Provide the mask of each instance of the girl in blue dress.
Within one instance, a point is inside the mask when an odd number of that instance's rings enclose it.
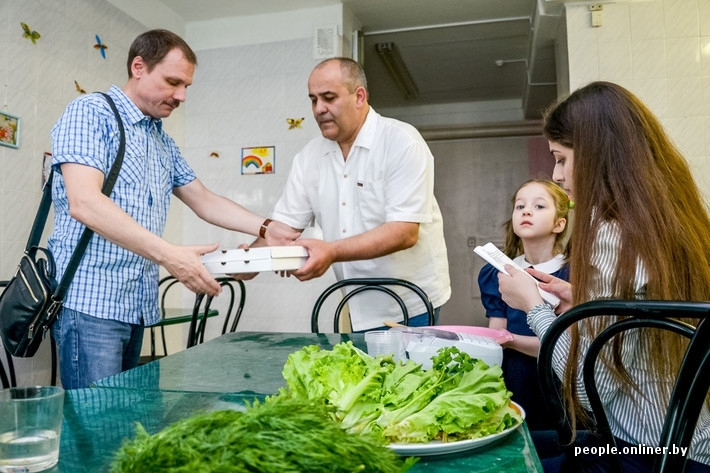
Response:
[[[512,199],[513,207],[511,219],[506,224],[506,243],[503,252],[515,261],[522,268],[532,267],[567,281],[569,272],[566,262],[566,232],[570,201],[564,190],[553,181],[536,179],[525,182],[517,191]],[[526,413],[526,421],[530,430],[543,430],[554,429],[553,418],[549,412],[539,386],[536,369],[536,359],[540,344],[539,340],[527,324],[525,312],[509,307],[502,299],[498,286],[498,270],[487,263],[480,271],[478,279],[482,303],[486,311],[490,328],[506,330],[512,334],[511,340],[502,344],[504,351],[502,369],[507,388],[513,393],[512,400],[521,405]]]

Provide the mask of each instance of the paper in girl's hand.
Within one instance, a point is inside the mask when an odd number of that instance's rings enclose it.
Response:
[[[490,242],[482,246],[477,246],[474,248],[474,252],[483,258],[501,272],[508,274],[505,268],[506,264],[511,266],[521,271],[537,282],[537,280],[531,275],[525,271],[511,259],[501,251],[492,243]],[[560,302],[559,298],[553,294],[543,290],[538,285],[538,289],[542,298],[555,309]]]

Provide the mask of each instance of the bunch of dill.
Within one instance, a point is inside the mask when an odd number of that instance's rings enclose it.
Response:
[[[412,458],[401,459],[375,436],[346,433],[340,425],[331,420],[325,407],[290,399],[280,399],[275,401],[257,402],[248,406],[245,412],[225,410],[201,414],[178,421],[152,436],[138,423],[136,438],[125,443],[117,453],[111,466],[112,473],[179,472],[199,473],[204,472],[257,472],[264,473],[307,472],[311,473],[364,472],[398,473],[407,471],[417,460]]]

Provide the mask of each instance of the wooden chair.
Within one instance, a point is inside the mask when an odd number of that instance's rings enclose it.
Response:
[[[404,320],[403,324],[408,326],[409,318],[409,314],[406,306],[402,298],[390,287],[395,286],[403,287],[416,293],[424,303],[428,316],[428,325],[435,325],[434,308],[428,296],[420,287],[413,283],[405,280],[393,278],[353,278],[339,281],[326,288],[317,299],[312,311],[311,322],[311,329],[312,333],[319,333],[319,320],[321,308],[328,297],[334,292],[346,286],[357,286],[346,294],[339,303],[335,312],[333,324],[333,329],[334,333],[339,333],[339,327],[341,312],[350,299],[364,291],[373,290],[385,293],[394,298],[402,311]]]
[[[246,289],[243,281],[234,279],[229,277],[216,278],[222,287],[222,293],[218,297],[223,298],[226,294],[228,303],[222,328],[221,333],[235,332],[245,305]],[[195,342],[200,343],[204,342],[204,338],[207,318],[206,316],[201,318],[196,330],[196,337]],[[208,296],[205,301],[205,305],[203,311],[205,315],[209,312],[212,304],[216,297]],[[236,287],[239,286],[239,302],[236,304]]]
[[[628,330],[644,327],[669,331],[687,337],[690,341],[682,361],[671,395],[660,438],[657,445],[669,452],[675,447],[689,447],[699,416],[710,387],[710,302],[631,300],[598,300],[588,302],[575,307],[556,318],[542,339],[538,359],[538,372],[543,391],[548,394],[555,410],[559,413],[558,426],[562,443],[568,443],[570,436],[570,426],[565,420],[564,409],[559,390],[559,382],[552,368],[552,358],[555,345],[559,338],[567,329],[581,320],[596,317],[620,316],[593,340],[584,358],[582,377],[595,422],[595,433],[601,437],[601,442],[612,446],[616,446],[594,379],[595,364],[604,345],[616,335]],[[669,453],[661,456],[654,466],[654,473],[681,473],[685,467],[688,458],[682,455]],[[679,321],[678,318],[695,318],[699,320],[696,328]],[[620,473],[622,468],[619,456],[614,454],[613,466]]]

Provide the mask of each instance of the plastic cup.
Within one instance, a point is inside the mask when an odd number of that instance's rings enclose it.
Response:
[[[57,464],[59,451],[64,395],[64,390],[59,387],[19,387],[0,390],[0,472],[11,473],[17,472],[30,473],[44,471]]]
[[[369,331],[365,333],[365,340],[368,354],[371,356],[386,355],[390,354],[394,356],[394,360],[402,360],[406,359],[405,346],[404,347],[403,335],[401,332],[392,330],[381,330],[379,331]]]

